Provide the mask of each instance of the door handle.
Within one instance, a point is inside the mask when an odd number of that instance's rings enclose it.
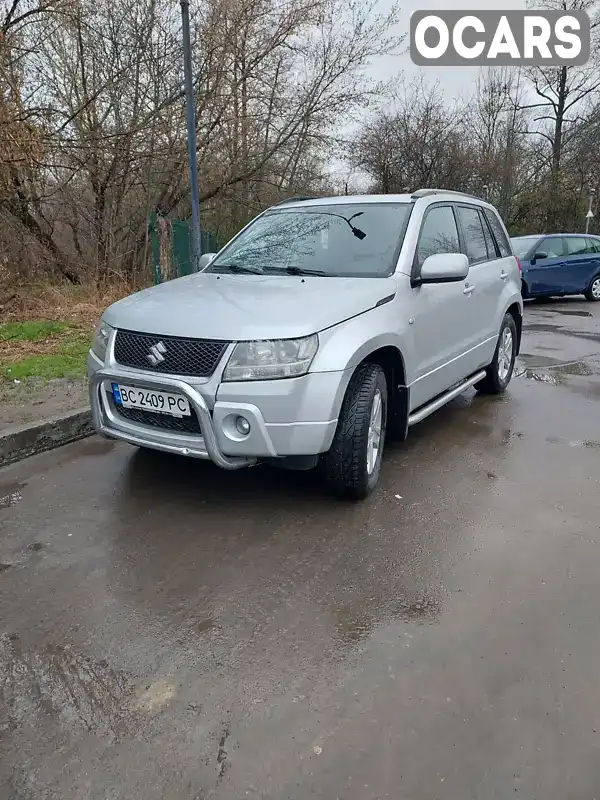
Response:
[[[475,285],[472,285],[466,284],[463,290],[463,294],[467,295],[471,295],[475,289]]]
[[[508,279],[509,276],[507,272],[503,270],[500,274],[500,278],[504,281]]]

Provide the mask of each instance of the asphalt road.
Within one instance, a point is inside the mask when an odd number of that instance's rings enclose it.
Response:
[[[600,797],[600,307],[579,300],[528,307],[519,375],[502,399],[478,398],[471,392],[414,429],[407,444],[388,449],[379,491],[364,504],[349,505],[327,498],[311,475],[257,468],[237,473],[93,439],[17,464],[0,472],[0,799],[25,800],[230,800],[255,799],[398,800],[592,800]]]

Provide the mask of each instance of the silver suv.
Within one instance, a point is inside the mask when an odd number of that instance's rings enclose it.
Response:
[[[410,428],[471,386],[484,393],[502,393],[510,381],[520,345],[523,307],[520,272],[505,228],[495,208],[480,199],[451,191],[426,189],[407,195],[306,198],[282,202],[259,215],[217,254],[203,255],[200,272],[136,293],[108,307],[96,332],[88,358],[93,419],[97,433],[141,446],[212,461],[228,470],[267,461],[291,469],[319,468],[333,489],[355,499],[366,497],[378,483],[385,438],[405,439]]]

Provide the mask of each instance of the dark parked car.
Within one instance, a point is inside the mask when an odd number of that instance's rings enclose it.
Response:
[[[522,292],[524,298],[559,296],[584,294],[589,301],[600,301],[600,237],[578,234],[556,234],[544,236],[536,235],[511,238],[514,252],[521,264],[523,285]]]

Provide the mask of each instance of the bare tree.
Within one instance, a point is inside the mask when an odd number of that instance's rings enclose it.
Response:
[[[22,5],[32,16],[21,20],[21,58],[17,97],[10,110],[31,125],[31,136],[21,137],[33,153],[26,159],[5,136],[6,163],[18,162],[11,174],[2,208],[51,254],[61,271],[75,281],[90,276],[101,284],[116,275],[131,279],[145,264],[148,247],[148,213],[158,207],[164,215],[188,216],[189,208],[185,115],[183,100],[179,11],[176,5],[143,0],[133,4],[120,0],[66,0],[43,5],[35,5]],[[299,188],[321,190],[326,184],[326,160],[335,142],[336,126],[372,97],[377,88],[363,76],[371,57],[394,49],[398,42],[387,34],[397,14],[380,15],[372,4],[337,0],[204,0],[192,10],[199,173],[204,223],[228,235],[265,204]],[[9,9],[6,25],[15,28],[16,12]],[[17,62],[11,51],[5,61],[15,73]]]
[[[374,189],[383,193],[408,191],[422,186],[461,186],[467,189],[470,179],[461,132],[461,114],[458,107],[448,109],[438,88],[428,86],[420,79],[403,87],[395,93],[392,110],[383,110],[363,126],[350,149],[351,163],[371,176]]]
[[[600,71],[597,57],[598,5],[597,0],[545,0],[543,7],[563,11],[584,10],[590,15],[593,36],[592,57],[588,63],[582,67],[571,66],[531,68],[526,74],[534,95],[521,105],[519,109],[533,112],[529,134],[544,139],[548,146],[548,161],[549,177],[545,199],[546,215],[546,225],[550,228],[556,228],[560,223],[561,196],[565,190],[564,176],[560,172],[569,149],[572,135],[580,124],[585,123],[595,99],[600,91]]]

